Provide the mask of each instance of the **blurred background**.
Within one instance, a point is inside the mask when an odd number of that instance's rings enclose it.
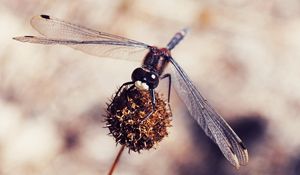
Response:
[[[107,173],[120,147],[115,145],[114,139],[107,135],[108,131],[103,122],[106,104],[122,83],[130,80],[131,72],[141,63],[114,59],[94,57],[64,46],[46,46],[17,42],[11,37],[23,35],[39,35],[30,25],[30,17],[41,14],[48,14],[67,21],[101,31],[104,31],[162,47],[166,45],[171,37],[183,27],[190,27],[191,31],[184,40],[172,52],[173,56],[183,67],[202,93],[233,128],[245,143],[248,149],[250,158],[248,165],[236,170],[223,156],[216,145],[206,137],[201,129],[189,115],[187,109],[172,90],[173,127],[169,129],[169,136],[153,149],[139,154],[125,151],[117,168],[115,174],[130,175],[147,174],[156,175],[177,175],[186,174],[191,175],[226,174],[261,175],[269,174],[278,175],[286,174],[293,175],[300,175],[300,90],[300,0],[277,0],[261,1],[239,0],[177,0],[153,1],[140,0],[71,0],[59,1],[43,0],[0,0],[0,145],[0,174],[10,175],[65,174],[82,175],[103,174]],[[165,85],[161,84],[160,92],[165,93]]]

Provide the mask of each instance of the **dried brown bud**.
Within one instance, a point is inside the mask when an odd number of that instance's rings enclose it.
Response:
[[[140,90],[133,85],[122,88],[120,92],[113,98],[112,103],[108,105],[106,119],[106,125],[109,129],[111,135],[116,138],[116,142],[126,146],[131,150],[137,152],[141,152],[139,151],[145,149],[147,150],[152,148],[156,144],[161,141],[164,137],[168,135],[167,128],[171,126],[170,124],[171,120],[171,112],[167,103],[161,97],[158,93],[155,93],[156,102],[155,111],[149,118],[144,121],[143,120],[152,110],[151,96],[148,91]]]

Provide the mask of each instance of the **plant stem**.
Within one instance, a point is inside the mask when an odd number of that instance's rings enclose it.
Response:
[[[108,175],[112,175],[115,169],[115,168],[117,165],[119,161],[125,147],[125,145],[123,145],[119,151],[116,158],[115,159],[112,165],[108,174]]]

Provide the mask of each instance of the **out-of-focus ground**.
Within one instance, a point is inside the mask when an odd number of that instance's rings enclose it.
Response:
[[[187,26],[192,29],[185,40],[173,50],[173,56],[182,66],[209,101],[231,125],[247,146],[250,157],[249,164],[237,170],[228,163],[214,144],[205,135],[189,115],[185,107],[173,91],[171,102],[174,118],[170,134],[154,150],[138,153],[123,154],[115,174],[130,175],[140,174],[163,175],[233,174],[257,175],[270,174],[277,175],[288,174],[295,175],[300,173],[300,53],[300,1],[296,0],[279,1],[275,0],[261,1],[239,0],[202,1],[190,0],[141,1],[129,0],[119,1],[103,0],[73,1],[1,0],[0,5],[0,126],[0,174],[10,175],[65,174],[106,174],[119,148],[115,146],[113,138],[107,135],[108,131],[102,122],[105,111],[105,104],[122,83],[130,80],[132,70],[141,64],[122,60],[99,58],[85,54],[63,46],[44,46],[17,42],[11,37],[23,35],[37,35],[29,22],[32,15],[47,14],[94,29],[123,36],[147,43],[164,46],[179,29]]]

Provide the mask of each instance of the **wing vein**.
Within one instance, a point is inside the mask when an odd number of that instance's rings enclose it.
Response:
[[[245,165],[248,161],[248,155],[247,151],[243,145],[242,141],[222,117],[208,104],[207,100],[203,97],[183,70],[173,58],[170,58],[170,62],[174,65],[176,77],[178,81],[175,81],[175,87],[178,92],[180,96],[186,104],[188,109],[192,116],[198,123],[203,129],[207,136],[209,137],[217,144],[224,155],[232,164],[238,168],[240,164],[241,165]]]

